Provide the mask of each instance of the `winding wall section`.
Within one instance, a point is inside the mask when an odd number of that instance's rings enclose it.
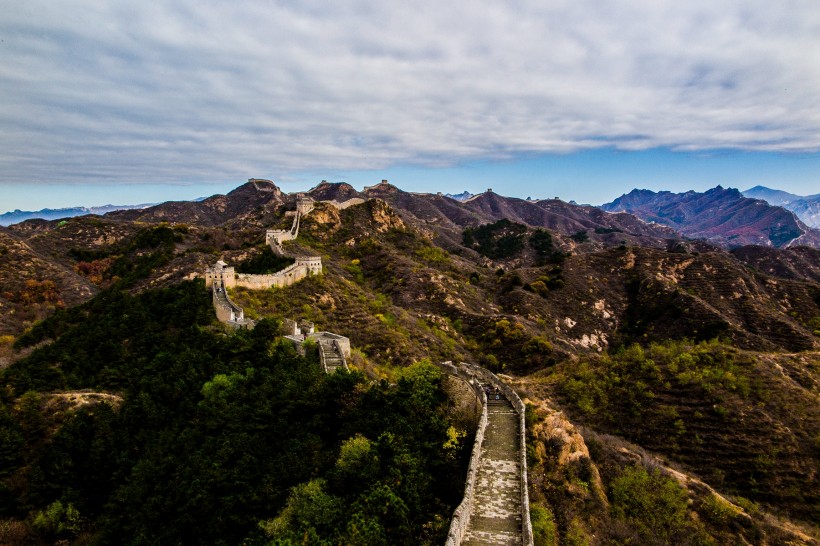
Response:
[[[220,260],[212,267],[205,270],[206,287],[211,287],[213,294],[213,303],[217,317],[220,321],[234,326],[253,327],[254,321],[244,319],[244,310],[229,299],[227,292],[227,288],[241,287],[258,290],[289,286],[313,274],[321,274],[322,270],[321,256],[289,256],[295,258],[295,263],[275,273],[261,275],[236,273],[235,269]],[[313,200],[306,197],[298,196],[294,220],[290,230],[266,230],[266,240],[275,254],[287,256],[282,246],[282,242],[295,239],[298,235],[301,217],[313,210]],[[262,191],[254,181],[258,190]]]

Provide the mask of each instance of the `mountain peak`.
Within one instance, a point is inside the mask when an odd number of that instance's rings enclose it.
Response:
[[[394,194],[402,192],[399,188],[391,184],[384,178],[379,184],[371,186],[365,186],[363,193],[368,196],[373,197],[381,195],[385,195]]]
[[[768,206],[764,202],[744,197],[737,188],[724,188],[720,185],[701,193],[693,191],[675,194],[668,192],[659,193],[634,191],[600,207],[609,212],[630,212],[645,220],[666,225],[679,231],[688,237],[704,239],[716,244],[731,248],[752,244],[765,246],[784,247],[797,243],[812,246],[820,244],[820,234],[807,229],[792,213],[780,207]]]
[[[227,194],[229,196],[236,196],[245,194],[266,193],[272,193],[279,197],[282,197],[282,191],[272,180],[263,179],[249,178],[248,182],[239,186]]]
[[[317,200],[324,200],[341,202],[353,198],[361,196],[361,193],[356,190],[353,186],[345,182],[329,182],[323,179],[319,184],[305,193]]]
[[[463,202],[469,199],[475,195],[466,190],[458,194],[454,194],[446,193],[445,196],[455,200]]]

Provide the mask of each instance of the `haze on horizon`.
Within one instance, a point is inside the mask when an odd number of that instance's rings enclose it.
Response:
[[[409,191],[481,192],[488,187],[506,195],[548,197],[600,204],[634,188],[702,191],[718,184],[743,190],[759,184],[804,195],[820,192],[820,4],[813,0],[730,3],[632,0],[609,6],[594,2],[524,1],[512,6],[483,1],[402,5],[365,1],[347,3],[238,1],[227,4],[182,0],[124,4],[108,0],[55,2],[5,2],[0,37],[0,210],[188,199],[230,190],[250,177],[272,178],[287,191],[310,188],[322,179],[347,181],[360,188],[386,178]]]

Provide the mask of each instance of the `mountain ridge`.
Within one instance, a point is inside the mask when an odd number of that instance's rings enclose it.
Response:
[[[795,214],[781,207],[773,206],[761,200],[744,197],[739,190],[718,186],[704,192],[671,193],[667,191],[635,190],[601,206],[603,210],[614,212],[627,212],[635,214],[647,221],[659,223],[674,228],[687,237],[703,239],[728,248],[734,248],[751,244],[781,248],[800,244],[820,248],[820,231],[811,228],[798,219]]]
[[[802,196],[793,194],[779,190],[775,190],[762,186],[756,186],[742,192],[744,196],[760,199],[777,206],[781,206],[793,212],[807,225],[814,228],[820,228],[820,194],[806,196]]]

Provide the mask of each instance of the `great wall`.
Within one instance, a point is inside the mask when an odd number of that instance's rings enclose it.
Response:
[[[474,364],[445,362],[439,365],[446,373],[461,380],[470,388],[481,403],[481,415],[476,433],[462,501],[454,512],[445,546],[533,546],[533,534],[529,511],[527,476],[525,407],[516,392],[488,370]]]
[[[296,209],[291,229],[286,230],[276,229],[270,229],[266,231],[266,242],[274,253],[280,256],[292,257],[295,263],[279,271],[269,274],[250,274],[236,273],[235,268],[227,265],[220,260],[212,267],[206,269],[205,274],[206,287],[211,287],[215,293],[219,290],[223,291],[230,288],[241,287],[257,290],[289,286],[311,275],[322,273],[322,262],[320,256],[298,255],[290,255],[284,250],[282,243],[293,240],[297,238],[302,217],[313,210],[314,202],[311,198],[299,195],[297,199]],[[234,305],[226,298],[215,298],[213,303],[225,307],[225,299],[229,305]],[[220,317],[223,322],[232,322],[224,319]],[[222,316],[228,316],[224,310]],[[220,315],[219,308],[216,315]]]
[[[533,535],[530,517],[527,479],[525,406],[515,391],[488,370],[472,364],[445,362],[438,365],[445,373],[465,383],[481,404],[481,414],[475,437],[462,501],[454,511],[445,546],[533,546]],[[266,275],[240,274],[221,260],[205,271],[206,286],[211,288],[215,312],[220,321],[234,327],[254,328],[254,321],[244,318],[244,310],[230,299],[227,290],[238,286],[256,290],[289,286],[311,275],[323,273],[321,257],[294,255],[295,263],[275,273]],[[350,342],[348,338],[331,332],[315,332],[313,323],[285,319],[282,334],[295,345],[300,353],[305,354],[307,342],[315,343],[318,349],[321,366],[326,373],[333,373],[339,368],[348,369],[347,360],[350,356]],[[266,242],[277,255],[288,257],[282,243],[297,239],[302,218],[314,209],[314,199],[298,194],[291,229],[270,229],[266,231]],[[340,203],[328,201],[340,210],[364,202],[358,197]],[[258,191],[271,191],[250,179]]]
[[[275,254],[293,258],[295,262],[282,270],[269,274],[248,274],[236,273],[235,268],[220,260],[213,266],[205,270],[205,286],[211,288],[213,305],[218,320],[233,327],[246,328],[254,328],[254,321],[244,317],[244,310],[230,299],[228,289],[240,287],[256,290],[290,286],[311,275],[318,275],[322,273],[322,261],[320,256],[302,255],[289,255],[283,247],[283,242],[295,240],[298,236],[302,218],[314,209],[314,199],[298,193],[296,201],[296,209],[293,213],[294,219],[290,229],[267,229],[265,240]],[[283,336],[295,344],[300,352],[304,353],[306,340],[315,343],[318,347],[321,365],[326,373],[333,373],[339,367],[347,369],[347,360],[350,356],[350,344],[348,338],[329,332],[315,332],[313,324],[306,321],[299,323],[286,318],[283,325]],[[258,185],[261,180],[248,179],[258,191],[273,191],[268,187]],[[331,201],[332,205],[343,208],[355,204],[355,198],[341,204]]]

